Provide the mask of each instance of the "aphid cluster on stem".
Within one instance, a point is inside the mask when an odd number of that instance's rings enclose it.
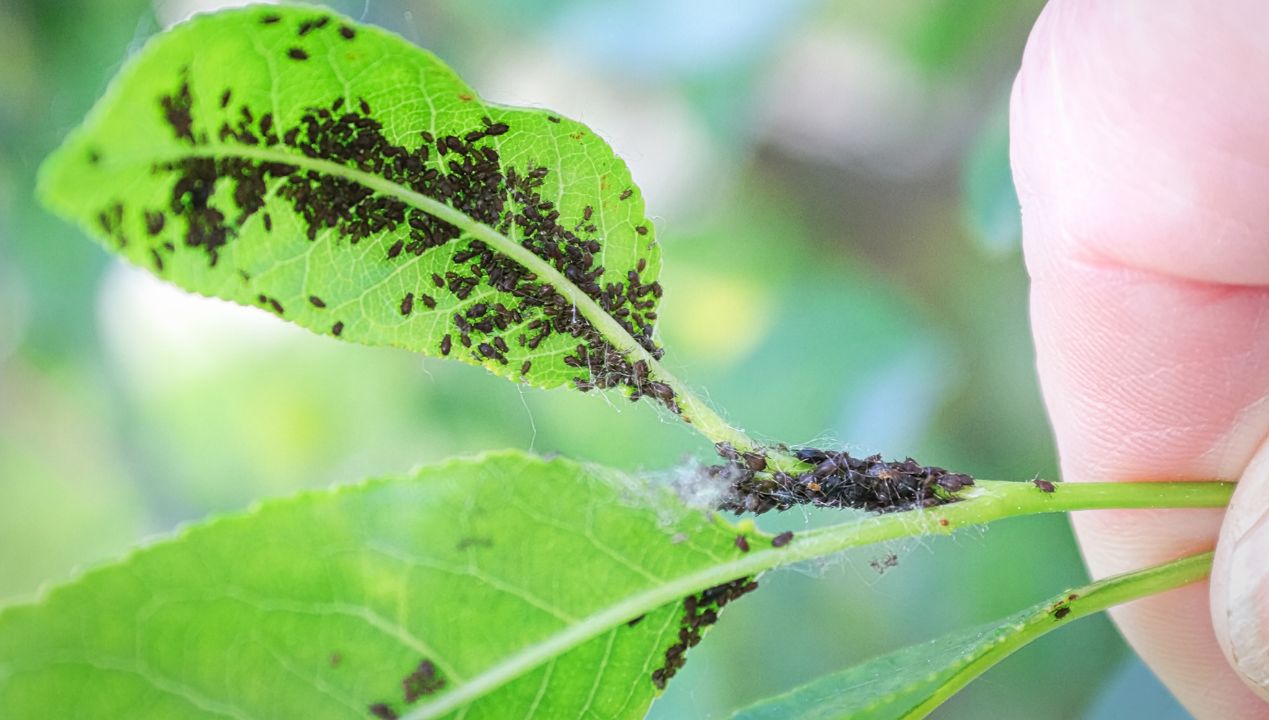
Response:
[[[668,681],[684,666],[686,651],[701,641],[703,632],[717,621],[719,612],[727,604],[757,589],[759,583],[751,577],[743,577],[707,589],[698,594],[686,597],[683,602],[684,614],[681,620],[677,642],[667,649],[664,658],[664,663],[650,675],[656,689],[664,689]]]
[[[793,454],[806,468],[801,472],[766,471],[766,458],[759,452],[739,452],[729,444],[720,443],[715,448],[727,464],[704,468],[711,476],[729,478],[730,486],[718,509],[759,514],[774,510],[784,511],[796,505],[857,509],[878,512],[889,512],[941,505],[956,500],[955,493],[973,484],[972,477],[935,466],[924,466],[909,458],[899,461],[885,461],[878,455],[858,459],[844,452],[807,448],[796,450]]]

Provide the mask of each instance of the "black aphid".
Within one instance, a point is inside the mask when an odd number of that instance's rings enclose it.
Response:
[[[509,128],[507,124],[499,122],[491,125],[486,129],[485,134],[492,136],[499,136],[508,132]]]
[[[431,296],[423,293],[419,293],[418,299],[429,309],[434,309],[436,306],[436,300]]]
[[[326,303],[321,298],[315,295],[311,295],[309,298],[310,303],[317,308],[326,308]]]
[[[1037,488],[1046,493],[1053,493],[1056,488],[1052,482],[1038,478],[1034,478],[1032,482]]]
[[[523,362],[520,368],[520,375],[527,375],[531,369],[532,363],[529,359]]]
[[[447,334],[443,336],[440,345],[440,351],[443,356],[448,356],[452,347],[451,335]]]
[[[444,687],[445,681],[437,672],[435,665],[430,660],[424,659],[412,672],[403,678],[402,685],[405,703],[409,704],[414,702],[423,696],[432,694]]]
[[[621,193],[618,200],[625,200],[632,196],[633,190],[628,188]]]
[[[339,33],[344,39],[349,40],[354,39],[356,34],[354,29],[346,25],[341,25],[339,28]]]
[[[300,48],[293,48],[295,47],[289,49],[287,53],[289,58],[299,61],[307,60],[309,56],[307,52]]]
[[[400,306],[400,314],[403,316],[409,316],[413,309],[414,293],[408,293],[401,299]]]
[[[145,211],[145,220],[147,233],[152,236],[156,235],[163,230],[165,222],[165,215],[161,212],[153,211]]]
[[[735,536],[734,545],[742,552],[749,553],[750,546],[746,537],[742,534]]]
[[[281,17],[273,14],[269,14],[262,17],[260,22],[265,25],[274,24],[280,21]]]
[[[344,323],[341,321],[337,321],[332,327],[332,334],[337,337],[341,335],[343,331],[344,327]]]
[[[777,548],[786,546],[793,538],[794,534],[792,531],[784,531],[775,536],[772,540],[772,546]]]
[[[230,101],[232,93],[230,89],[226,89],[221,96],[220,101],[220,107],[223,108],[227,107]]]

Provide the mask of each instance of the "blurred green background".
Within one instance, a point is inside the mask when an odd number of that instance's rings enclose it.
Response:
[[[628,160],[658,224],[667,266],[661,328],[670,367],[704,391],[727,416],[759,437],[788,442],[834,442],[860,453],[908,454],[985,478],[1055,476],[1054,451],[1034,375],[1017,209],[1007,158],[1007,98],[1038,1],[702,0],[468,0],[449,2],[347,0],[331,7],[398,32],[439,54],[492,101],[550,107],[587,122]],[[0,436],[0,599],[11,601],[207,513],[240,509],[257,499],[396,471],[451,455],[507,447],[559,452],[634,470],[660,470],[710,453],[706,443],[647,403],[514,388],[474,368],[316,338],[255,311],[187,295],[119,263],[33,202],[32,187],[38,162],[83,115],[125,58],[150,35],[196,11],[225,3],[191,0],[4,0],[0,8]],[[899,543],[767,576],[766,590],[732,609],[651,713],[652,718],[722,718],[733,708],[887,650],[1014,611],[1085,577],[1065,518],[1013,521],[943,539]],[[1094,618],[1048,637],[993,671],[936,714],[945,718],[1185,718],[1185,714],[1128,650],[1104,618]],[[770,529],[801,528],[841,517],[797,511],[762,519]],[[880,575],[869,563],[891,552],[899,564]]]

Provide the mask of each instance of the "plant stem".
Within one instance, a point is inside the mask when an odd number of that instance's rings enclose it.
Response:
[[[1209,551],[1138,571],[1115,576],[1069,590],[1033,607],[1027,619],[1007,627],[1005,632],[984,652],[962,667],[923,702],[912,709],[905,717],[923,718],[978,676],[1020,648],[1070,621],[1082,618],[1121,604],[1183,586],[1200,580],[1210,573],[1214,553]],[[1060,606],[1069,610],[1060,617],[1053,614],[1053,609]]]
[[[962,501],[936,507],[881,515],[801,533],[785,546],[776,548],[766,539],[750,538],[751,552],[692,573],[666,578],[654,587],[602,608],[535,644],[495,669],[471,678],[463,687],[413,708],[402,720],[421,720],[443,716],[549,660],[631,619],[708,588],[773,569],[867,545],[903,537],[937,533],[948,534],[960,527],[985,524],[999,519],[1046,513],[1099,509],[1171,508],[1178,507],[1201,508],[1224,507],[1233,492],[1234,483],[1216,482],[1114,483],[1059,484],[1053,493],[1046,493],[1031,483],[985,481],[961,493]],[[1156,585],[1133,585],[1151,591],[1163,590],[1173,576],[1167,573]]]
[[[849,548],[910,536],[951,533],[960,527],[984,524],[1000,519],[1047,513],[1108,509],[1217,508],[1227,505],[1235,487],[1234,483],[1214,482],[1055,483],[1054,492],[1045,492],[1030,482],[979,481],[959,494],[961,501],[931,508],[870,517],[857,522],[813,530],[798,536],[798,540],[785,550],[800,556],[797,560],[814,558]]]

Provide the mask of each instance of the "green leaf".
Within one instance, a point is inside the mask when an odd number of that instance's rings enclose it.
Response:
[[[1107,578],[1060,594],[996,622],[957,632],[885,655],[837,673],[826,675],[790,692],[740,710],[732,717],[738,720],[824,720],[844,718],[855,720],[883,720],[924,717],[958,690],[1024,645],[1070,622],[1115,605],[1201,579],[1209,573],[1212,557],[1210,551],[1141,571]]]
[[[658,299],[659,247],[627,168],[606,143],[582,124],[541,111],[488,104],[438,59],[395,36],[317,8],[261,6],[196,17],[153,40],[127,65],[85,122],[42,167],[40,191],[47,206],[79,223],[108,248],[184,288],[262,309],[317,332],[368,345],[389,345],[478,364],[499,375],[540,386],[623,387],[635,395],[650,394],[677,411],[672,389],[654,378],[660,351],[653,339]]]
[[[736,529],[682,505],[664,486],[647,484],[606,469],[507,452],[425,468],[408,477],[388,478],[265,504],[247,514],[213,520],[54,590],[38,603],[0,612],[0,717],[178,717],[359,718],[380,702],[402,717],[642,717],[657,691],[652,678],[680,637],[685,597],[733,579],[732,561],[762,554],[757,544],[748,556],[735,546]],[[712,606],[697,596],[699,618]]]

